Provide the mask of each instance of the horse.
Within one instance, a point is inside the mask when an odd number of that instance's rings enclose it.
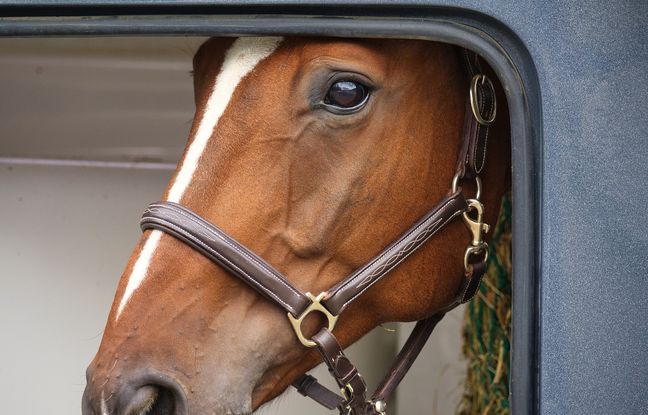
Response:
[[[186,148],[162,200],[183,205],[231,236],[283,274],[297,290],[322,293],[364,264],[446,196],[454,175],[465,117],[468,80],[457,46],[421,40],[284,37],[245,37],[208,39],[192,59],[196,111]],[[146,229],[133,251],[120,280],[98,352],[89,366],[82,404],[83,415],[198,414],[247,414],[276,397],[322,359],[314,348],[302,347],[282,309],[183,240],[159,229]],[[385,322],[423,320],[448,308],[462,284],[467,236],[463,223],[454,220],[346,308],[333,332],[342,349]],[[500,201],[509,186],[510,148],[506,107],[501,87],[497,84],[498,114],[490,130],[483,179],[484,222],[494,223]],[[300,322],[304,337],[311,337],[325,323],[317,312]],[[471,181],[463,185],[462,192],[477,191]]]

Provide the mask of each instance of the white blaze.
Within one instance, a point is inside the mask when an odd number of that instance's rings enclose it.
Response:
[[[235,41],[225,55],[224,61],[208,101],[201,121],[195,136],[184,158],[179,172],[168,194],[168,201],[179,203],[182,196],[190,183],[200,158],[220,118],[224,112],[239,82],[263,59],[268,56],[275,50],[282,38],[272,37],[264,37],[260,38],[240,38]]]
[[[181,163],[181,167],[168,193],[167,201],[179,203],[184,193],[191,182],[199,161],[215,128],[226,109],[238,85],[243,78],[254,69],[259,62],[273,53],[281,41],[281,37],[247,37],[236,39],[225,54],[223,64],[214,84],[196,133]],[[125,290],[117,311],[116,319],[119,317],[128,301],[143,281],[145,277],[155,250],[163,232],[154,230],[149,235],[134,265]]]
[[[118,319],[126,304],[134,292],[140,285],[147,273],[148,268],[154,252],[157,247],[163,232],[158,230],[153,230],[147,238],[131,271],[126,288],[118,309],[116,319]]]

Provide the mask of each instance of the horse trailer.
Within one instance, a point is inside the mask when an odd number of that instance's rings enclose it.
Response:
[[[463,413],[562,414],[648,414],[647,283],[641,274],[648,260],[648,221],[631,217],[646,204],[648,144],[648,76],[644,69],[648,61],[648,4],[641,2],[481,2],[473,0],[324,0],[320,1],[140,0],[109,1],[93,0],[0,1],[0,89],[4,98],[0,108],[0,212],[2,265],[0,299],[3,363],[0,367],[0,388],[6,413],[68,413],[79,409],[86,383],[84,370],[97,351],[115,290],[131,290],[117,280],[138,237],[138,217],[147,205],[161,196],[181,157],[187,134],[201,134],[191,123],[194,107],[214,112],[208,97],[200,96],[201,68],[234,53],[195,58],[192,78],[192,57],[210,37],[238,39],[253,37],[297,39],[295,50],[306,51],[309,42],[347,39],[369,41],[374,49],[403,40],[453,45],[478,56],[504,98],[497,101],[510,131],[510,262],[513,278],[510,287],[510,337],[498,351],[503,367],[485,367],[489,384],[504,382],[504,397]],[[466,382],[464,318],[466,306],[449,312],[385,411],[382,401],[370,400],[372,414],[453,413],[466,394],[459,385]],[[259,258],[205,220],[184,241],[244,280],[249,266],[264,274],[245,282],[283,305],[301,335],[301,322],[312,309],[292,310],[282,294],[263,285],[271,278],[279,285],[290,282]],[[394,322],[373,330],[349,351],[371,388],[377,386],[406,340],[414,325]],[[135,408],[120,403],[110,393],[84,405],[83,414],[193,413],[179,403],[158,403],[168,398],[161,388]],[[160,217],[168,222],[163,238],[192,230],[177,215],[202,219],[180,205],[149,206],[143,222],[161,233]],[[330,413],[292,392],[256,412],[268,414]],[[276,44],[261,51],[244,45],[239,53],[230,98],[243,77],[276,50]],[[297,283],[294,292],[331,321],[347,307],[331,305],[336,286],[316,298]],[[349,87],[360,94],[376,87],[362,75],[353,74],[325,85],[344,89],[339,101],[349,100]],[[137,312],[142,319],[116,342],[125,342],[148,325],[161,332],[165,327]],[[116,351],[103,369],[108,383],[113,367],[128,366]],[[254,405],[239,409],[218,406],[214,413],[250,413],[263,399],[256,395]],[[393,242],[408,245],[389,259],[400,264],[411,252],[407,237]],[[411,72],[436,63],[419,54],[421,65],[401,59]],[[143,299],[143,307],[162,308],[169,297]],[[357,391],[342,382],[341,400],[348,404]],[[206,235],[236,249],[204,247]],[[267,341],[253,356],[261,361],[270,348]],[[189,378],[211,368],[195,363]],[[360,274],[369,286],[383,276]],[[335,213],[332,201],[316,219]],[[278,74],[290,71],[289,63],[275,64]],[[477,126],[488,124],[472,106]],[[348,106],[355,112],[368,92]],[[119,317],[123,305],[116,301],[113,312]],[[194,363],[204,359],[195,345]],[[250,359],[242,359],[238,367],[253,366]],[[326,367],[317,368],[318,377],[326,378]],[[181,392],[190,396],[194,388],[184,385]],[[468,213],[468,209],[452,211],[452,217]],[[145,356],[164,341],[140,352]],[[395,265],[376,263],[387,272]],[[346,413],[361,414],[347,404]],[[264,109],[279,111],[279,102]],[[183,323],[188,331],[199,322]],[[415,233],[417,242],[430,236]],[[147,251],[144,238],[137,249]],[[266,53],[247,64],[255,53]],[[488,284],[479,290],[499,289]],[[235,324],[232,336],[243,329]],[[435,234],[436,224],[425,228]],[[300,258],[313,254],[306,248]],[[449,94],[439,101],[453,101]]]

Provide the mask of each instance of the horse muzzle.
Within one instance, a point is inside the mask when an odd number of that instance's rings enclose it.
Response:
[[[82,415],[187,415],[188,411],[187,398],[184,390],[178,382],[170,376],[153,370],[147,369],[137,372],[116,374],[112,372],[106,376],[93,376],[92,366],[88,371],[88,382],[83,395],[82,406]]]

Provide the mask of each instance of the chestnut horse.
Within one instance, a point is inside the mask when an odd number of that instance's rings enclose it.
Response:
[[[469,83],[455,46],[416,40],[377,40],[262,37],[230,39],[213,38],[203,44],[193,59],[196,112],[186,149],[163,199],[182,204],[227,232],[288,277],[300,291],[321,293],[366,262],[418,219],[448,192],[455,171]],[[99,351],[87,371],[87,385],[83,401],[83,415],[204,414],[248,414],[271,399],[320,361],[318,353],[300,345],[282,310],[187,244],[159,230],[146,230],[136,246],[120,281]],[[467,235],[461,220],[455,220],[346,309],[334,333],[344,348],[381,323],[393,321],[413,321],[428,317],[450,305],[461,283]],[[508,178],[510,159],[506,107],[500,104],[496,122],[491,131],[482,199],[486,208],[485,221],[493,224]]]

